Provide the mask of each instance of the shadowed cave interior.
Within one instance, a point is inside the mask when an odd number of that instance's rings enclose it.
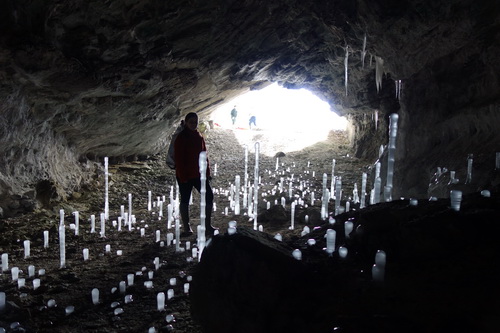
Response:
[[[177,0],[171,1],[6,1],[0,3],[0,252],[9,256],[9,265],[0,276],[0,293],[7,298],[0,317],[0,326],[8,332],[145,332],[150,330],[188,332],[389,332],[496,331],[499,315],[498,226],[500,65],[498,61],[500,33],[499,6],[495,2],[464,0],[442,1],[346,1]],[[164,163],[171,135],[185,114],[195,111],[207,124],[217,109],[234,103],[234,98],[275,84],[287,89],[307,89],[348,120],[346,132],[331,131],[328,138],[302,150],[286,152],[276,168],[275,146],[260,160],[262,194],[257,217],[265,232],[255,231],[251,215],[233,215],[228,192],[236,174],[243,176],[243,146],[234,135],[243,132],[249,144],[250,164],[254,161],[252,143],[271,144],[264,128],[251,130],[207,125],[206,137],[211,161],[219,166],[219,175],[213,179],[218,205],[213,223],[222,231],[205,248],[200,262],[156,241],[155,231],[160,230],[162,242],[171,230],[157,212],[145,210],[148,190],[168,200],[176,176]],[[321,215],[322,174],[332,180],[332,159],[336,159],[336,175],[342,177],[342,200],[329,199],[328,218]],[[96,217],[97,230],[104,205],[104,156],[110,160],[110,217],[104,226],[109,235],[102,237],[88,229],[91,214]],[[398,114],[391,201],[385,201],[391,115]],[[128,205],[128,193],[132,193],[138,220],[132,231],[118,232],[112,222],[120,215],[120,205]],[[65,211],[68,265],[59,268],[58,228],[61,208]],[[376,283],[371,274],[375,254],[381,249],[388,255],[384,283]],[[110,291],[133,271],[140,282],[123,293]],[[176,290],[165,311],[155,311],[157,293]],[[361,173],[367,173],[366,208],[355,201],[354,184],[361,195]],[[380,165],[380,204],[370,202],[378,161]],[[334,254],[325,253],[327,229],[335,229],[337,237]],[[451,190],[461,191],[463,199],[459,212],[449,208]],[[74,211],[79,211],[86,232],[74,236]],[[189,293],[168,284],[173,276],[190,285]],[[20,267],[25,287],[12,280],[11,267]],[[28,265],[46,269],[47,275],[28,276]],[[141,285],[149,270],[154,270],[153,289]],[[93,287],[101,289],[101,302],[94,306],[90,294]],[[226,235],[227,223],[235,219],[238,224],[236,235]],[[291,202],[297,202],[294,218],[295,228],[290,230]],[[50,232],[50,251],[44,248],[43,230]],[[84,263],[80,256],[84,248],[90,249],[91,260]],[[31,240],[32,254],[26,258],[23,241]],[[31,281],[39,276],[42,286],[35,291]],[[345,234],[345,222],[353,222],[353,232]],[[348,249],[347,259],[339,257],[339,247]],[[300,262],[291,255],[296,248],[303,254]],[[152,263],[159,256],[162,266],[156,270]],[[60,305],[54,309],[47,305],[52,298]],[[125,304],[125,295],[133,295],[135,301]],[[304,110],[300,117],[308,119],[311,110]],[[74,313],[66,315],[65,308],[75,306]],[[124,314],[114,314],[115,307],[124,308]],[[193,216],[199,213],[194,195]],[[274,238],[277,232],[283,236],[281,243]],[[278,189],[282,177],[286,188]],[[110,244],[113,254],[103,251]],[[168,322],[167,313],[177,318]],[[311,233],[302,235],[305,226]]]

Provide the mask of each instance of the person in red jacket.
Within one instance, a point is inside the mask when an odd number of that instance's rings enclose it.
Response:
[[[201,176],[199,170],[199,153],[207,150],[204,138],[197,129],[198,125],[198,117],[196,113],[190,112],[185,117],[185,127],[178,135],[174,144],[174,156],[177,181],[179,185],[180,197],[180,213],[184,229],[183,236],[188,236],[193,234],[189,221],[189,203],[193,187],[200,192],[201,186]],[[205,223],[207,236],[213,236],[215,229],[211,224],[211,216],[213,208],[213,192],[210,183],[210,164],[207,158],[207,167],[206,174],[207,178],[206,185],[206,218]]]

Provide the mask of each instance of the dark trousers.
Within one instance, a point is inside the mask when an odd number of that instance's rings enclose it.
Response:
[[[189,203],[193,186],[199,193],[201,190],[201,182],[200,178],[196,178],[192,179],[185,183],[180,183],[178,178],[180,198],[180,203],[179,208],[184,227],[189,227]],[[211,225],[211,216],[213,208],[213,201],[214,195],[209,181],[207,179],[206,184],[206,206],[205,215],[206,213],[205,225],[207,226]]]

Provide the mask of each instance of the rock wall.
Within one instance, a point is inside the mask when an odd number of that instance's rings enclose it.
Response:
[[[0,200],[3,212],[12,214],[32,210],[39,204],[45,204],[53,200],[65,200],[69,194],[68,189],[78,189],[83,183],[88,182],[95,168],[91,163],[78,161],[78,154],[76,150],[69,146],[66,138],[52,129],[48,121],[34,119],[32,115],[35,110],[29,107],[28,101],[18,93],[14,93],[1,105],[0,110],[3,119],[0,131],[0,145],[2,149],[2,162],[0,166]]]

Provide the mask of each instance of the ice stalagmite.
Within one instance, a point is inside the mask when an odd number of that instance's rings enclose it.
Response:
[[[322,185],[323,183],[323,187],[322,194],[323,192],[322,199],[321,218],[325,220],[328,214],[328,205],[329,195],[327,192],[326,186],[327,182],[327,175],[325,172],[323,175],[323,180]]]
[[[394,113],[390,115],[389,138],[388,151],[387,174],[386,183],[385,198],[385,202],[392,201],[392,196],[393,180],[395,157],[396,143],[397,129],[398,115]]]
[[[108,157],[104,157],[104,165],[105,171],[104,169],[105,181],[105,205],[104,209],[105,219],[108,220],[109,220],[109,182],[108,161]]]
[[[199,166],[201,186],[200,191],[200,222],[201,228],[200,243],[204,243],[205,239],[205,234],[206,226],[205,222],[206,216],[206,183],[207,177],[206,179],[207,167],[207,153],[203,150],[199,155]]]
[[[237,175],[235,177],[235,197],[234,195],[235,206],[234,211],[235,215],[240,215],[240,192],[239,194],[240,188],[240,177],[241,176]]]
[[[131,231],[132,219],[132,194],[130,193],[128,193],[128,220],[127,220],[129,231]]]
[[[331,182],[330,189],[331,199],[335,199],[335,194],[334,190],[335,182],[335,178],[334,174],[336,161],[334,158],[332,161],[332,165]]]
[[[259,181],[258,183],[259,177],[259,150],[260,146],[259,142],[255,142],[255,164],[254,185],[254,201],[253,205],[254,225],[253,229],[257,231],[258,204],[258,187]]]
[[[249,146],[245,145],[245,156],[244,175],[244,184],[243,203],[243,208],[247,208],[247,204],[248,182],[248,147]]]
[[[60,255],[60,268],[65,268],[66,266],[66,258],[65,239],[65,228],[64,221],[59,227],[59,235]]]
[[[8,255],[7,253],[3,253],[1,256],[1,263],[2,261],[1,270],[2,273],[6,273],[7,272],[9,268],[8,259]]]
[[[335,205],[335,215],[341,214],[340,213],[341,195],[341,190],[342,184],[341,177],[336,177],[335,184],[335,198],[336,196]]]
[[[374,186],[374,203],[376,204],[380,202],[380,198],[381,184],[381,179],[382,178],[378,177],[375,179]]]
[[[353,202],[356,204],[360,202],[359,197],[357,185],[357,183],[354,184],[353,195]]]
[[[80,212],[76,211],[74,212],[73,213],[73,214],[75,218],[75,236],[78,236],[79,234],[79,213]]]
[[[152,192],[150,191],[148,191],[148,198],[147,207],[148,211],[151,211],[152,209]]]
[[[366,193],[367,175],[368,174],[364,173],[362,175],[362,184],[361,193],[360,208],[364,208],[366,203],[366,197],[365,199]]]

